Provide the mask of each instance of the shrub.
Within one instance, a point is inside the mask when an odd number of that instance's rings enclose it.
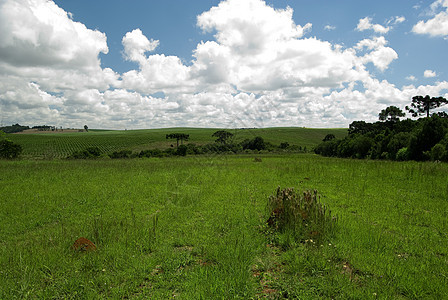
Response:
[[[324,240],[330,237],[334,232],[337,218],[331,216],[331,211],[319,201],[320,197],[316,190],[312,191],[307,190],[302,193],[298,192],[292,188],[288,188],[281,190],[279,187],[274,195],[270,196],[268,202],[268,208],[270,216],[267,222],[270,227],[280,232],[288,231],[299,241],[303,241],[307,239]]]
[[[264,150],[268,147],[267,146],[263,138],[259,136],[258,136],[251,140],[246,140],[242,142],[242,146],[243,150],[249,149],[250,150]]]
[[[447,152],[444,145],[438,143],[431,149],[431,153],[430,154],[431,160],[436,161],[444,161],[446,160]]]
[[[322,141],[324,142],[329,141],[330,141],[336,138],[334,134],[327,134]]]
[[[400,161],[404,161],[409,160],[410,154],[409,149],[407,147],[403,147],[397,152],[396,156],[396,160]]]
[[[286,149],[290,146],[288,142],[282,142],[279,147],[281,149]]]
[[[187,154],[187,150],[188,150],[187,146],[184,145],[180,145],[176,150],[174,153],[174,155],[181,156],[186,156]]]
[[[399,150],[409,145],[411,137],[412,137],[411,133],[405,132],[399,132],[392,137],[387,145],[387,152],[389,153],[389,157],[393,159],[396,155]]]
[[[338,140],[328,140],[330,141],[326,141],[319,144],[317,146],[314,150],[315,153],[318,154],[325,156],[337,156],[337,152],[338,146],[340,143],[340,141]]]
[[[132,154],[132,151],[128,150],[122,150],[120,151],[116,151],[109,155],[110,158],[115,159],[131,158]]]
[[[7,139],[5,139],[0,141],[0,158],[13,159],[17,158],[22,152],[23,150],[22,146],[11,141]]]
[[[373,141],[372,139],[365,136],[359,136],[353,139],[351,144],[353,148],[354,156],[357,158],[365,158],[368,154],[373,145]]]

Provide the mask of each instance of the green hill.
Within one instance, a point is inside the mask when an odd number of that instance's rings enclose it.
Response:
[[[24,150],[22,155],[26,158],[62,158],[76,151],[82,150],[88,147],[98,147],[104,152],[112,152],[126,149],[136,151],[156,148],[165,149],[176,143],[176,140],[166,140],[166,134],[173,133],[182,133],[189,134],[190,138],[187,143],[193,143],[199,145],[215,142],[215,138],[211,134],[220,129],[212,128],[167,128],[163,129],[127,130],[116,131],[114,130],[90,130],[87,132],[63,132],[29,133],[11,134],[7,135],[10,140],[21,145]],[[310,149],[318,144],[327,134],[332,133],[339,139],[347,134],[347,129],[316,129],[292,127],[287,127],[283,128],[243,129],[233,129],[227,130],[234,134],[234,141],[239,142],[245,139],[251,139],[257,136],[263,137],[265,141],[278,145],[283,142],[287,142],[291,145],[306,147]]]

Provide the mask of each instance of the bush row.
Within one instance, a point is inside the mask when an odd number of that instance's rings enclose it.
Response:
[[[185,145],[181,145],[176,148],[172,147],[164,150],[158,149],[153,149],[143,150],[139,152],[134,152],[130,150],[122,150],[107,154],[102,153],[98,147],[91,147],[81,151],[77,151],[68,156],[69,159],[87,159],[98,158],[102,156],[106,156],[114,159],[118,159],[158,157],[183,156],[190,155],[213,154],[223,154],[252,153],[262,151],[271,152],[275,151],[288,152],[307,152],[307,148],[290,144],[286,142],[282,143],[278,146],[272,144],[267,142],[261,137],[258,136],[252,139],[247,139],[239,143],[213,143],[202,145],[198,145],[191,143]]]

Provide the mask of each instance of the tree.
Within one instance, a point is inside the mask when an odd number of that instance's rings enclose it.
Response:
[[[174,155],[181,156],[186,156],[187,154],[188,147],[184,145],[180,145],[174,153]]]
[[[438,115],[439,117],[448,119],[448,114],[444,111],[440,112],[438,112],[435,114],[432,115]]]
[[[369,132],[373,131],[374,128],[372,123],[367,123],[364,121],[353,121],[349,126],[348,134],[350,135],[353,134],[365,134]]]
[[[23,150],[22,146],[11,141],[5,138],[0,141],[0,158],[13,159],[17,158],[22,152]]]
[[[414,96],[412,99],[411,107],[407,106],[406,105],[406,110],[407,110],[411,113],[413,117],[418,117],[416,116],[422,115],[426,113],[426,117],[430,117],[429,113],[431,109],[437,108],[448,103],[448,100],[442,97],[431,97],[428,95],[424,96],[426,97],[420,96]]]
[[[436,115],[429,118],[424,118],[421,122],[421,124],[416,132],[415,137],[411,137],[410,143],[409,144],[410,158],[417,161],[421,160],[425,160],[429,158],[429,153],[433,147],[443,139],[447,131],[446,127],[446,121]]]
[[[232,133],[224,130],[220,130],[213,133],[212,137],[217,137],[216,142],[219,143],[223,144],[227,144],[227,141],[234,136]]]
[[[258,136],[251,140],[246,140],[242,142],[242,146],[245,151],[245,149],[256,150],[265,150],[267,147],[265,142],[263,138],[259,136]]]
[[[86,125],[84,125],[84,128],[87,133],[88,131],[88,126]]]
[[[399,108],[395,106],[390,106],[385,109],[382,110],[379,114],[379,120],[382,121],[390,121],[395,122],[399,121],[399,118],[405,116],[405,113]]]
[[[280,144],[280,148],[282,149],[286,149],[291,145],[287,142],[283,142]]]
[[[327,134],[322,141],[324,142],[329,141],[330,141],[336,138],[334,134]]]
[[[189,138],[189,134],[177,133],[166,134],[166,139],[176,139],[177,143],[177,149],[179,146],[179,139],[181,142],[182,145],[184,140],[187,141]]]
[[[18,123],[10,126],[0,127],[0,130],[4,132],[5,133],[14,133],[21,132],[27,129],[29,129],[29,126],[25,126],[19,125]]]

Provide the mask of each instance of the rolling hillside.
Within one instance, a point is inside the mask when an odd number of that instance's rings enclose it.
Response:
[[[175,144],[175,140],[166,140],[166,134],[173,133],[182,133],[189,134],[190,138],[187,143],[192,143],[200,145],[214,142],[215,138],[211,135],[219,129],[209,128],[205,129],[201,128],[168,128],[164,129],[128,130],[123,131],[105,130],[90,130],[87,132],[63,132],[33,133],[9,134],[8,138],[24,147],[23,157],[28,158],[62,158],[76,151],[85,149],[93,146],[98,147],[104,152],[111,152],[125,149],[137,151],[155,148],[164,149],[169,147],[173,144]],[[229,129],[234,135],[234,141],[239,142],[245,139],[251,139],[257,136],[263,137],[266,141],[277,145],[283,142],[287,142],[291,145],[295,145],[304,147],[311,148],[318,144],[327,134],[332,133],[338,138],[342,137],[347,134],[347,129],[316,129],[292,127],[285,128],[243,129]]]

